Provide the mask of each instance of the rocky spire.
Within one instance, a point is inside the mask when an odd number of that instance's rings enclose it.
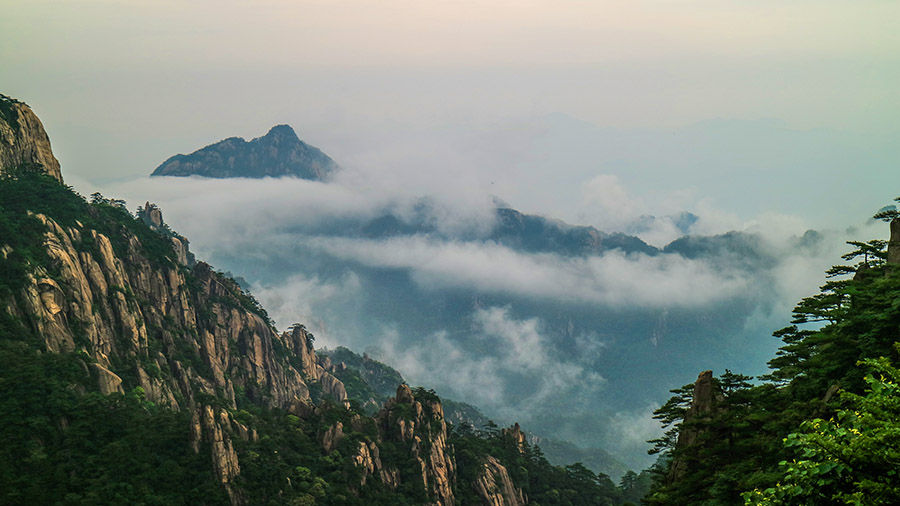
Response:
[[[189,247],[189,243],[188,239],[170,229],[164,222],[161,209],[154,203],[147,201],[143,207],[138,207],[137,212],[137,216],[151,229],[170,239],[172,242],[177,261],[182,265],[191,266],[195,265],[196,261],[194,256]]]
[[[684,417],[682,425],[679,431],[676,448],[683,449],[697,444],[700,437],[707,429],[701,426],[697,426],[697,423],[709,418],[713,414],[724,399],[724,394],[714,380],[712,371],[708,370],[700,373],[694,385],[691,405]],[[676,481],[687,473],[688,464],[686,460],[677,457],[673,460],[667,480],[671,483]]]
[[[59,163],[52,152],[49,138],[41,122],[28,105],[0,93],[0,173],[15,168],[25,166],[39,166],[47,174],[62,182],[62,178]]]
[[[385,440],[408,445],[413,459],[417,462],[421,475],[421,482],[431,499],[431,504],[438,506],[453,506],[456,502],[453,490],[456,480],[456,465],[452,448],[449,443],[442,405],[435,394],[418,390],[415,394],[407,384],[401,384],[397,390],[396,396],[388,401],[377,417],[380,435]]]
[[[501,429],[502,435],[509,438],[515,442],[517,448],[520,453],[525,453],[526,435],[521,429],[518,423],[515,423],[514,425],[508,428]]]
[[[900,218],[895,218],[890,223],[890,239],[888,245],[888,249],[887,264],[900,264]]]

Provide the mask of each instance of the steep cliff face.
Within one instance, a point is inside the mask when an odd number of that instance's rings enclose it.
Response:
[[[4,95],[0,94],[0,173],[7,169],[25,165],[40,165],[46,173],[58,180],[62,181],[59,163],[52,152],[49,139],[40,120],[27,105]]]
[[[450,506],[455,504],[453,489],[455,482],[455,462],[452,449],[448,441],[447,426],[444,419],[442,406],[437,397],[421,389],[417,391],[418,398],[406,384],[398,386],[396,396],[388,401],[377,417],[381,434],[385,440],[407,444],[420,472],[421,481],[432,504],[443,506]]]
[[[679,433],[675,448],[686,448],[695,445],[702,434],[703,429],[695,426],[697,422],[700,422],[712,415],[724,399],[724,395],[714,380],[712,371],[703,371],[699,375],[694,385],[691,405],[684,417],[683,425]],[[683,477],[689,471],[689,463],[684,459],[675,458],[672,463],[666,480],[671,483]]]
[[[521,506],[527,504],[523,491],[515,486],[508,473],[507,469],[493,456],[488,456],[485,460],[474,484],[476,491],[486,506]]]
[[[193,266],[196,261],[194,256],[190,251],[188,239],[170,229],[164,221],[161,209],[155,204],[147,201],[143,207],[139,207],[137,211],[137,217],[141,219],[150,229],[170,239],[176,255],[176,259],[181,265]]]
[[[895,218],[890,223],[890,238],[888,244],[887,259],[887,263],[893,265],[900,264],[900,218]]]
[[[248,141],[235,137],[229,138],[196,151],[188,155],[181,154],[171,157],[153,171],[152,176],[189,176],[194,175],[213,178],[244,177],[251,178],[276,177],[296,177],[313,180],[325,180],[338,168],[337,164],[322,151],[301,141],[289,125],[276,125],[264,136]]]
[[[184,264],[165,237],[151,233],[141,236],[107,216],[94,216],[94,227],[72,219],[58,219],[41,213],[29,213],[43,228],[44,263],[32,266],[21,288],[1,302],[8,314],[27,324],[49,352],[80,352],[94,377],[99,391],[108,394],[141,387],[150,402],[192,413],[192,445],[198,450],[208,447],[218,479],[226,486],[240,473],[240,464],[231,439],[249,436],[247,430],[228,416],[242,396],[258,405],[279,409],[310,399],[310,385],[320,384],[323,393],[339,403],[347,402],[343,385],[318,364],[305,329],[300,325],[281,335],[276,333],[263,310],[234,281],[219,274],[201,261],[192,268]],[[100,209],[119,217],[139,230],[140,224],[112,205],[102,203]]]

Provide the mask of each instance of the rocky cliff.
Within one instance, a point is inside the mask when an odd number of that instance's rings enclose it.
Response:
[[[888,264],[895,265],[900,264],[900,218],[896,218],[890,221],[890,237],[888,243],[887,256],[886,260]]]
[[[147,201],[144,206],[137,208],[137,217],[143,221],[150,229],[170,239],[176,255],[176,260],[181,264],[193,267],[195,263],[195,256],[190,252],[189,245],[189,240],[185,237],[173,231],[164,221],[161,209],[155,204]]]
[[[202,261],[190,268],[163,235],[135,233],[141,225],[132,221],[133,230],[85,207],[84,220],[57,218],[29,211],[27,217],[42,226],[44,262],[29,271],[22,286],[2,301],[7,313],[28,326],[42,339],[45,351],[57,353],[80,352],[96,381],[99,392],[108,394],[140,387],[150,402],[192,413],[192,446],[209,448],[217,477],[226,487],[241,471],[232,441],[238,435],[248,435],[247,429],[231,419],[229,412],[237,408],[239,395],[269,408],[286,408],[296,402],[310,400],[310,385],[317,385],[323,393],[342,405],[347,400],[343,385],[319,365],[305,330],[301,325],[279,336],[255,301],[232,280],[221,275]],[[99,208],[128,221],[127,212],[101,202]]]
[[[700,373],[694,385],[690,406],[684,416],[682,427],[679,431],[675,448],[687,448],[695,445],[705,429],[699,424],[710,417],[724,400],[724,396],[721,390],[714,380],[712,372],[707,370]],[[681,478],[689,472],[690,463],[685,458],[675,458],[672,463],[666,480],[671,483]]]
[[[279,125],[274,127],[264,136],[247,141],[237,137],[228,138],[187,155],[179,154],[168,159],[153,171],[152,176],[189,176],[193,175],[214,178],[242,177],[251,178],[276,177],[295,177],[312,180],[326,180],[339,166],[327,155],[314,146],[310,146],[299,139],[293,129],[287,125]]]
[[[527,504],[523,491],[514,485],[506,468],[493,456],[488,456],[485,460],[474,484],[476,490],[485,505],[494,506],[521,506]]]
[[[15,167],[31,165],[40,166],[47,174],[62,182],[60,165],[52,152],[49,139],[40,120],[27,105],[19,101],[0,94],[0,173]]]
[[[452,449],[449,444],[447,429],[441,404],[433,393],[419,388],[415,394],[406,384],[398,386],[396,396],[388,401],[377,417],[382,437],[386,440],[408,445],[412,456],[415,460],[421,477],[421,482],[431,503],[440,506],[450,506],[456,503],[453,491],[455,483],[455,461]]]

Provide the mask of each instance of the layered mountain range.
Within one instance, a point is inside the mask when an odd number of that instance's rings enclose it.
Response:
[[[0,147],[0,349],[0,429],[5,443],[0,451],[0,488],[4,504],[85,503],[217,504],[467,504],[516,505],[563,497],[563,504],[616,504],[622,497],[606,476],[597,476],[583,467],[555,468],[531,448],[518,427],[484,434],[462,423],[458,429],[448,427],[440,399],[432,391],[399,383],[393,396],[368,412],[347,393],[345,366],[315,352],[313,335],[299,323],[280,333],[259,303],[233,280],[191,255],[187,239],[168,228],[158,207],[147,202],[134,217],[120,201],[93,194],[89,203],[63,183],[45,132],[28,106],[3,97],[0,124],[4,142]],[[399,377],[382,377],[379,391]],[[364,381],[352,389],[374,389]]]

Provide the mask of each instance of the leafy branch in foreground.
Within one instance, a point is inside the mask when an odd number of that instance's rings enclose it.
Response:
[[[743,493],[746,505],[787,504],[900,504],[900,402],[900,370],[892,366],[885,357],[860,361],[870,372],[865,378],[868,388],[863,396],[843,391],[841,398],[847,406],[829,420],[815,419],[803,422],[800,432],[790,434],[784,441],[785,446],[795,452],[796,458],[779,463],[784,474],[775,487]]]

